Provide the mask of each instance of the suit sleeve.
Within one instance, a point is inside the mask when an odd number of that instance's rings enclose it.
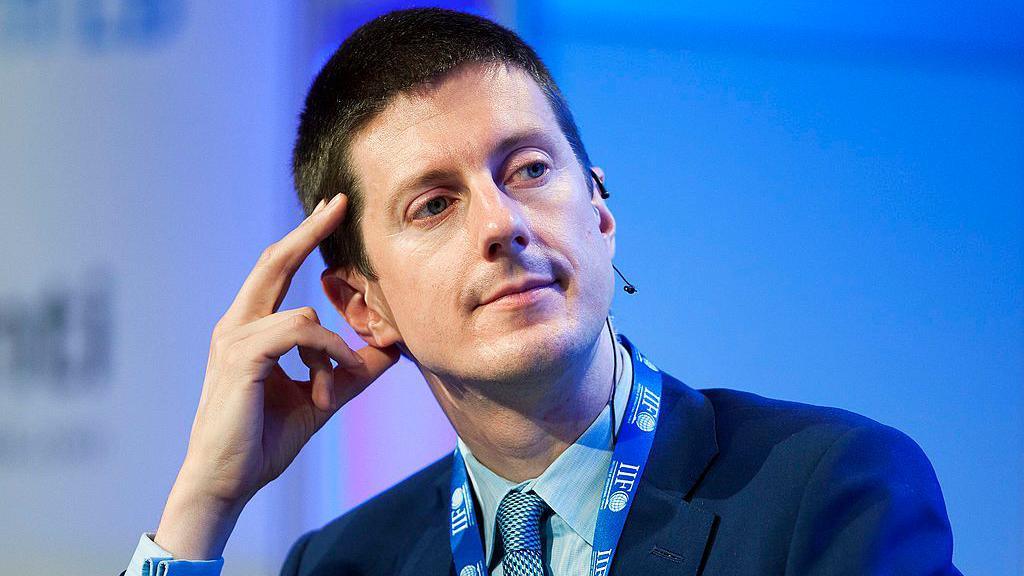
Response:
[[[786,575],[834,576],[845,575],[962,576],[952,562],[952,535],[943,497],[933,467],[919,446],[909,437],[896,429],[876,423],[851,429],[837,439],[820,459],[808,482],[795,524],[787,561]]]
[[[299,569],[301,565],[302,557],[308,544],[312,537],[316,533],[315,529],[302,535],[291,547],[286,557],[280,572],[280,576],[297,576],[300,574]]]

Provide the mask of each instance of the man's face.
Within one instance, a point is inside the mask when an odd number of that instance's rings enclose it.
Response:
[[[614,287],[611,260],[614,250],[614,219],[598,194],[590,194],[584,174],[543,93],[529,75],[514,67],[466,65],[436,84],[398,97],[354,137],[349,158],[365,197],[362,233],[368,255],[380,280],[365,283],[365,297],[378,345],[403,342],[424,368],[438,375],[485,381],[505,381],[540,371],[563,370],[593,346],[610,308]],[[487,303],[499,290],[533,281],[548,285]]]

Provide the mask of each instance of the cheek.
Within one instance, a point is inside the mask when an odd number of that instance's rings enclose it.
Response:
[[[406,338],[415,338],[414,332],[420,331],[435,332],[454,317],[460,305],[460,279],[465,273],[465,266],[461,266],[457,258],[452,257],[457,251],[436,246],[434,242],[418,242],[400,241],[388,247],[380,261],[388,263],[380,271],[382,291],[390,304],[396,326]]]
[[[614,282],[607,242],[600,229],[600,223],[589,202],[582,207],[578,207],[565,217],[564,223],[567,246],[571,246],[571,256],[576,273],[581,297],[585,298],[596,306],[604,305],[604,301],[610,301],[610,295],[614,290]]]
[[[570,258],[573,268],[578,270],[591,266],[593,262],[605,257],[604,240],[600,232],[598,221],[588,203],[585,208],[576,203],[570,207],[563,207],[553,213],[549,213],[545,216],[553,225],[548,230],[553,243]]]

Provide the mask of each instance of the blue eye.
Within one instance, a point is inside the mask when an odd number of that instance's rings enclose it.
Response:
[[[549,169],[546,163],[542,161],[534,161],[520,168],[516,173],[522,173],[529,179],[535,179],[543,177],[548,170]]]
[[[527,173],[531,178],[537,178],[543,175],[546,169],[546,165],[540,162],[535,162],[526,167]]]
[[[449,202],[442,195],[435,198],[432,198],[423,206],[432,217],[443,212]]]
[[[441,196],[436,196],[426,202],[416,215],[426,211],[429,217],[437,216],[446,210],[450,203],[447,197]]]

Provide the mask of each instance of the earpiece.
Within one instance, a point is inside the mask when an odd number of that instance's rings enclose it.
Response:
[[[608,199],[610,196],[610,194],[605,187],[601,179],[597,173],[593,168],[590,168],[590,171],[594,178],[599,188],[600,194],[603,199]]]
[[[594,178],[598,186],[602,198],[607,200],[610,196],[601,179],[592,167],[590,171]],[[613,264],[613,268],[617,274],[621,277],[625,284],[623,290],[629,294],[633,294],[637,292],[636,287],[630,283]],[[592,207],[600,219],[600,213],[597,207],[592,205]]]

